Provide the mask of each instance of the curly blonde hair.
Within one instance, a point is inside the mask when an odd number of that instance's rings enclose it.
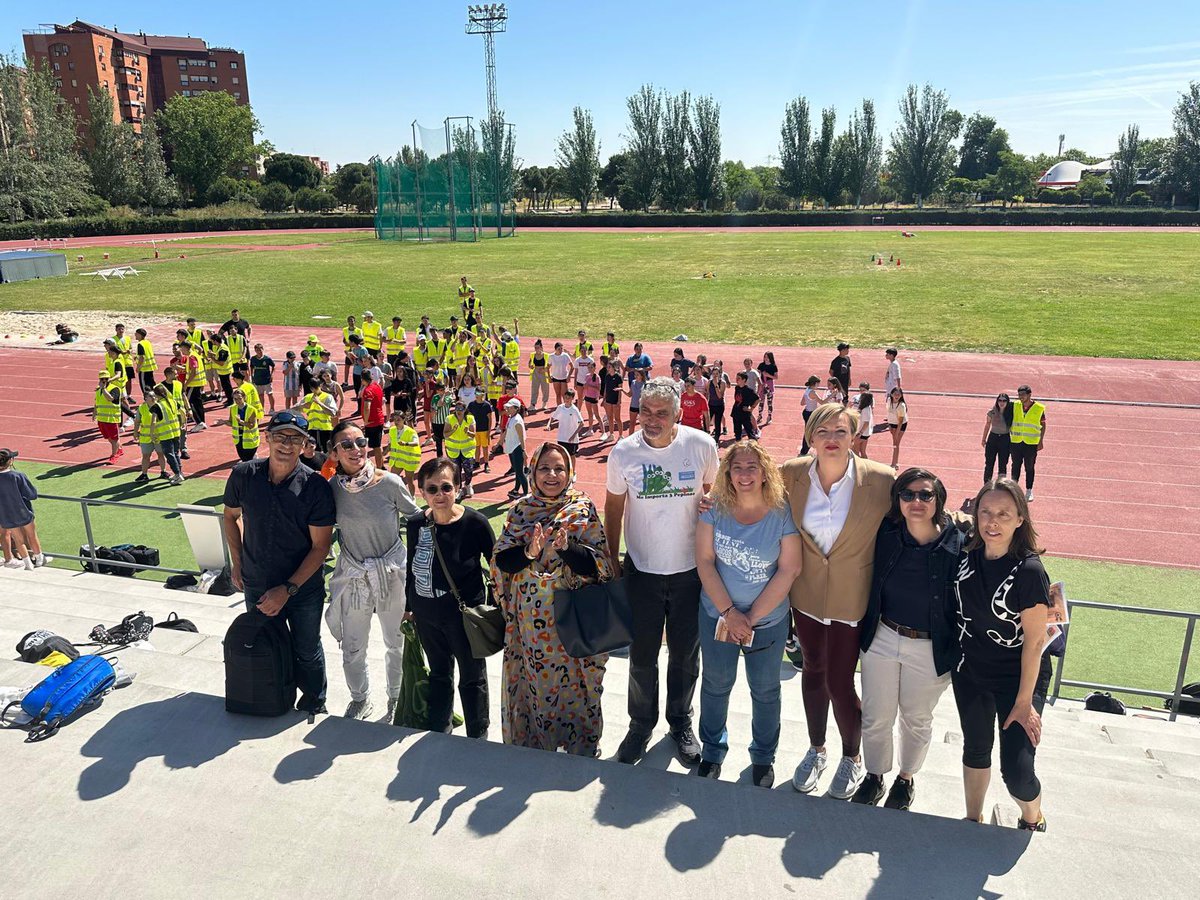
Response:
[[[762,486],[763,497],[769,508],[775,508],[783,505],[785,501],[785,490],[779,467],[764,447],[755,440],[741,439],[728,448],[721,460],[712,490],[712,496],[715,504],[726,511],[736,505],[736,492],[732,483],[731,466],[737,455],[743,453],[751,455],[755,458],[764,474],[764,482]]]

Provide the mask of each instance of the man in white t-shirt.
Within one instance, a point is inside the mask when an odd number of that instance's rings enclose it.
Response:
[[[898,355],[898,350],[894,348],[890,348],[885,351],[885,355],[888,360],[888,364],[884,381],[884,398],[890,397],[892,390],[898,387],[902,387],[901,382],[901,369],[897,359]]]
[[[698,619],[700,584],[695,558],[695,533],[701,499],[715,480],[718,464],[717,444],[707,432],[679,425],[680,397],[671,379],[659,377],[648,381],[642,389],[639,422],[643,429],[618,442],[607,459],[605,523],[609,552],[618,571],[622,569],[619,553],[622,531],[626,537],[625,573],[633,606],[633,641],[630,651],[628,706],[631,726],[618,751],[618,761],[632,764],[643,756],[659,716],[658,691],[658,660],[665,623],[668,653],[665,717],[680,760],[688,766],[699,764],[701,749],[692,729],[692,702],[699,671]]]
[[[576,394],[573,389],[568,388],[565,392],[563,403],[556,408],[547,423],[547,430],[557,425],[557,442],[565,447],[573,458],[577,455],[579,441],[583,426],[583,416],[575,401]]]

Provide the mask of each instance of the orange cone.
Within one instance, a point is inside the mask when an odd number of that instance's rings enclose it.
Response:
[[[896,266],[899,267],[901,266],[901,261],[898,257],[896,260]]]

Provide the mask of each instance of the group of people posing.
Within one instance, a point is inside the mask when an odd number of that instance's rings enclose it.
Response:
[[[896,471],[855,451],[861,411],[843,403],[820,403],[806,414],[806,453],[779,465],[753,437],[744,434],[722,452],[709,431],[684,424],[691,370],[667,377],[638,378],[638,430],[617,439],[608,456],[603,509],[575,486],[572,441],[547,441],[529,455],[529,489],[514,498],[499,536],[480,512],[461,504],[465,466],[448,452],[422,462],[412,479],[422,507],[401,477],[379,465],[364,424],[342,419],[328,435],[329,480],[302,463],[311,425],[301,412],[280,411],[266,423],[267,456],[237,464],[226,483],[224,518],[235,583],[275,627],[290,629],[302,711],[324,713],[327,685],[320,633],[322,613],[341,646],[353,718],[373,715],[365,652],[372,617],[379,617],[385,641],[387,714],[392,717],[400,690],[403,619],[412,617],[430,667],[429,728],[451,731],[455,680],[469,737],[486,738],[490,727],[486,661],[473,656],[460,610],[492,596],[504,612],[502,737],[511,744],[596,757],[603,731],[601,700],[607,657],[571,658],[557,636],[553,591],[622,577],[632,602],[627,731],[616,755],[625,764],[641,760],[662,714],[679,759],[701,777],[718,778],[729,745],[727,705],[742,659],[752,701],[750,752],[754,785],[771,787],[781,727],[780,671],[785,644],[793,634],[803,651],[802,694],[810,747],[791,778],[797,792],[817,792],[828,767],[831,797],[908,810],[932,736],[933,708],[952,684],[962,723],[966,818],[981,822],[997,733],[1003,781],[1021,808],[1020,828],[1046,830],[1034,761],[1050,670],[1045,645],[1049,588],[1025,494],[1008,478],[989,480],[975,498],[974,519],[946,511],[946,489],[936,474],[921,468]],[[340,548],[327,590],[322,572],[336,525]],[[840,737],[840,754],[826,748],[830,708]],[[666,692],[660,702],[660,660],[665,632]],[[699,735],[695,733],[693,701],[700,684]],[[861,661],[862,700],[854,682]]]

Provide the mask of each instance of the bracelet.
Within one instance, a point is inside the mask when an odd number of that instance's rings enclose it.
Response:
[[[732,603],[727,609],[719,614],[719,618],[724,618],[727,614],[735,608]]]

